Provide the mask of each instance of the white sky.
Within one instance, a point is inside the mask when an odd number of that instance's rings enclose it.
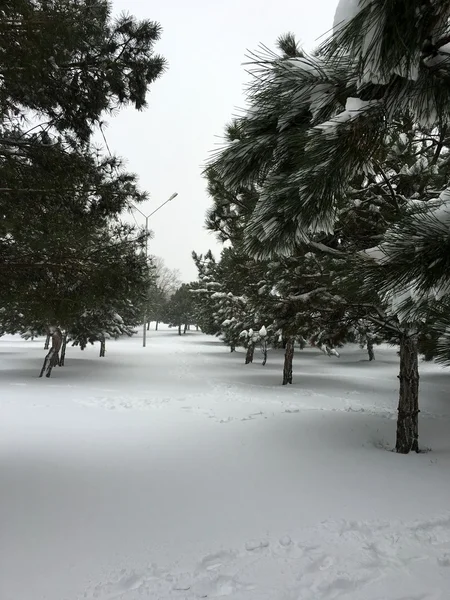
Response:
[[[184,281],[196,279],[197,273],[191,257],[192,249],[204,254],[210,247],[217,255],[220,251],[213,235],[204,230],[204,218],[209,202],[201,172],[210,152],[220,141],[224,126],[235,112],[235,108],[244,106],[243,89],[247,76],[243,67],[246,51],[256,49],[260,42],[272,48],[279,35],[291,30],[306,49],[314,48],[317,39],[331,28],[337,0],[161,0],[154,2],[143,0],[112,0],[116,12],[126,11],[139,17],[158,21],[163,27],[162,38],[155,49],[168,60],[169,67],[166,73],[151,86],[148,109],[143,113],[128,109],[111,119],[105,132],[111,150],[126,159],[127,169],[138,174],[141,187],[150,193],[150,202],[139,207],[147,215],[175,191],[180,195],[150,219],[155,238],[150,242],[150,252],[164,258],[168,267],[180,269]],[[136,213],[137,220],[140,224],[144,219]]]

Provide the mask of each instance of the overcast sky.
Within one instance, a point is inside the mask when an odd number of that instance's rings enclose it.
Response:
[[[111,120],[105,132],[111,150],[126,159],[127,169],[138,174],[142,188],[150,192],[151,200],[140,208],[147,215],[176,191],[180,195],[157,213],[150,222],[155,237],[150,243],[150,253],[163,257],[169,268],[179,268],[184,281],[196,279],[196,270],[191,257],[192,250],[203,253],[210,248],[218,255],[220,249],[213,235],[204,230],[204,217],[209,203],[201,170],[210,153],[219,142],[225,123],[232,117],[235,108],[244,106],[243,87],[248,78],[242,65],[247,50],[256,49],[261,42],[272,48],[279,34],[292,31],[306,49],[314,48],[317,39],[331,28],[337,0],[157,0],[112,0],[117,13],[124,11],[159,22],[164,29],[156,50],[168,59],[169,69],[151,88],[148,109],[143,112],[125,110]],[[144,220],[136,214],[139,224]]]

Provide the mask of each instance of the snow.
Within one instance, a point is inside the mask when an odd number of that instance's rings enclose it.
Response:
[[[426,66],[431,67],[435,67],[444,64],[448,67],[450,59],[450,43],[446,43],[438,48],[438,53],[434,56],[429,56],[424,59]]]
[[[361,254],[366,256],[369,258],[373,259],[375,261],[380,263],[386,260],[386,255],[383,249],[380,245],[374,247],[366,249],[362,251],[361,250]]]
[[[399,135],[399,142],[405,146],[407,146],[409,143],[409,139],[406,133],[402,132]]]
[[[357,15],[361,8],[359,0],[339,0],[335,13],[333,29],[335,34],[340,33],[345,26],[347,24]]]
[[[341,35],[350,21],[356,17],[361,11],[365,10],[364,22],[360,23],[363,34],[360,41],[360,47],[357,52],[356,59],[362,58],[364,62],[364,70],[359,82],[359,86],[369,83],[387,84],[393,74],[415,81],[419,78],[419,65],[418,60],[412,63],[405,58],[399,60],[391,69],[391,73],[386,73],[380,60],[381,54],[380,42],[383,36],[379,33],[386,29],[386,13],[378,11],[379,7],[371,0],[340,0],[335,13],[333,31],[335,36]],[[449,58],[447,46],[441,46],[439,58],[425,59],[425,65],[434,66]],[[447,15],[441,14],[440,18],[445,24]]]
[[[437,200],[437,206],[432,209],[428,211],[429,216],[445,226],[450,226],[450,188],[444,189]]]
[[[326,106],[329,101],[330,94],[332,94],[334,90],[333,84],[329,83],[319,83],[314,86],[310,94],[309,99],[310,110],[314,119],[316,119],[321,110]]]
[[[379,104],[379,101],[374,100],[368,101],[363,101],[357,98],[348,98],[346,104],[345,110],[339,113],[329,120],[325,122],[315,125],[314,129],[324,131],[324,132],[333,134],[335,130],[339,125],[356,119],[367,110]]]
[[[397,292],[389,292],[386,297],[390,305],[389,308],[388,313],[397,317],[400,324],[411,322],[411,312],[410,307],[408,310],[408,303],[415,303],[420,300],[421,296],[417,289],[415,281],[410,286],[410,287]]]
[[[244,350],[232,353],[216,339],[194,332],[180,337],[175,330],[163,329],[150,333],[144,350],[138,337],[109,342],[106,358],[98,359],[98,348],[68,348],[65,368],[55,369],[51,380],[36,378],[44,356],[43,340],[25,341],[17,337],[0,337],[0,462],[2,489],[0,496],[0,596],[2,600],[194,600],[200,598],[226,598],[242,600],[445,600],[450,586],[450,436],[449,373],[436,365],[421,363],[421,445],[433,451],[404,457],[387,451],[395,440],[398,358],[394,348],[376,347],[376,362],[368,363],[366,352],[355,346],[342,348],[340,360],[330,360],[315,349],[295,350],[293,386],[281,387],[282,351],[271,351],[269,362],[263,369],[256,352],[254,364],[244,366]]]
[[[291,66],[301,71],[306,74],[310,74],[316,77],[320,75],[319,64],[322,68],[322,64],[315,58],[310,57],[306,56],[307,57],[299,57],[290,59],[286,61],[286,65]]]
[[[349,112],[359,112],[373,105],[375,101],[364,101],[359,98],[349,97],[346,102],[346,106],[345,110]]]

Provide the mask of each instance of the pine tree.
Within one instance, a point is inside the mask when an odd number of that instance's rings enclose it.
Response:
[[[139,21],[132,16],[125,14],[116,19],[111,16],[112,3],[107,0],[50,0],[44,3],[27,0],[4,0],[0,9],[1,55],[0,114],[12,121],[26,109],[43,115],[46,126],[51,125],[59,131],[72,131],[77,137],[86,141],[106,111],[130,104],[139,110],[145,107],[148,86],[161,75],[165,66],[164,59],[154,53],[154,44],[159,39],[161,31],[159,24],[147,20]],[[27,140],[2,135],[0,146],[3,152],[8,149],[16,152],[27,144]]]
[[[171,297],[166,306],[165,311],[165,320],[169,325],[171,327],[177,327],[179,335],[185,334],[190,324],[194,321],[193,310],[193,297],[190,291],[190,286],[186,284],[182,284]]]
[[[48,333],[51,326],[69,336],[72,329],[80,339],[104,337],[120,313],[126,311],[130,319],[123,327],[128,332],[135,321],[134,310],[142,298],[142,289],[149,281],[148,267],[140,254],[145,236],[120,222],[117,215],[147,197],[138,189],[135,176],[124,171],[119,159],[104,155],[91,144],[90,138],[96,127],[101,127],[104,114],[125,105],[144,108],[149,85],[164,71],[164,60],[154,53],[154,44],[160,36],[160,25],[149,21],[138,21],[127,14],[113,20],[110,1],[98,0],[33,2],[29,0],[6,0],[0,9],[0,172],[2,183],[0,190],[0,253],[2,260],[0,267],[0,331]],[[90,319],[92,331],[85,330]]]
[[[254,258],[280,255],[296,256],[299,248],[313,252],[320,263],[337,276],[327,282],[325,289],[333,298],[335,317],[330,313],[329,322],[346,320],[353,324],[364,318],[381,329],[383,337],[394,339],[401,345],[401,385],[399,409],[399,431],[408,431],[407,440],[397,440],[397,450],[402,453],[417,448],[417,353],[425,327],[401,317],[399,302],[393,307],[393,278],[386,277],[386,272],[395,273],[396,257],[402,257],[402,244],[408,244],[406,232],[417,231],[421,225],[410,206],[417,200],[428,201],[438,190],[448,187],[447,170],[439,159],[446,154],[445,137],[448,104],[446,84],[436,89],[443,75],[432,70],[425,56],[418,82],[409,80],[406,69],[400,84],[372,49],[383,43],[397,44],[393,53],[400,53],[410,67],[420,54],[420,46],[414,45],[425,30],[414,31],[403,28],[412,27],[411,12],[401,28],[408,41],[405,49],[386,24],[384,11],[398,9],[401,3],[374,2],[360,2],[358,17],[328,44],[310,57],[301,52],[291,56],[286,48],[294,45],[281,42],[279,55],[264,50],[253,56],[255,81],[249,92],[249,111],[227,128],[227,143],[215,157],[212,167],[230,191],[258,186],[259,199],[247,220],[244,247]],[[438,242],[428,256],[408,257],[415,266],[408,269],[405,261],[397,260],[407,279],[420,268],[423,274],[435,264],[429,260],[431,255],[445,265],[446,246]],[[370,52],[365,56],[364,37],[370,29],[361,25],[372,17],[379,31]],[[373,264],[371,247],[381,245],[384,253],[391,252],[384,271]],[[422,6],[425,17],[441,18],[440,9]],[[387,285],[381,295],[374,292],[384,275]],[[436,268],[434,282],[445,279],[444,269]],[[383,74],[383,83],[366,80],[372,74]],[[445,191],[440,197],[440,208],[445,207]],[[318,311],[322,318],[328,308],[321,306]]]

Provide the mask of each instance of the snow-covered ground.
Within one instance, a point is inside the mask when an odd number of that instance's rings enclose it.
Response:
[[[340,359],[326,357],[311,348],[296,354],[294,386],[280,386],[282,353],[271,352],[267,366],[243,364],[243,353],[230,354],[217,340],[192,331],[180,339],[175,331],[152,332],[144,350],[138,337],[109,343],[105,360],[98,358],[98,348],[69,349],[65,368],[55,369],[51,380],[36,378],[43,360],[42,340],[25,342],[15,338],[0,338],[0,600],[107,600],[227,598],[238,600],[449,600],[450,590],[450,373],[430,364],[422,364],[421,445],[432,450],[420,455],[400,456],[387,451],[394,441],[397,394],[397,357],[394,349],[377,349],[377,362],[368,364],[364,350],[345,348]]]

